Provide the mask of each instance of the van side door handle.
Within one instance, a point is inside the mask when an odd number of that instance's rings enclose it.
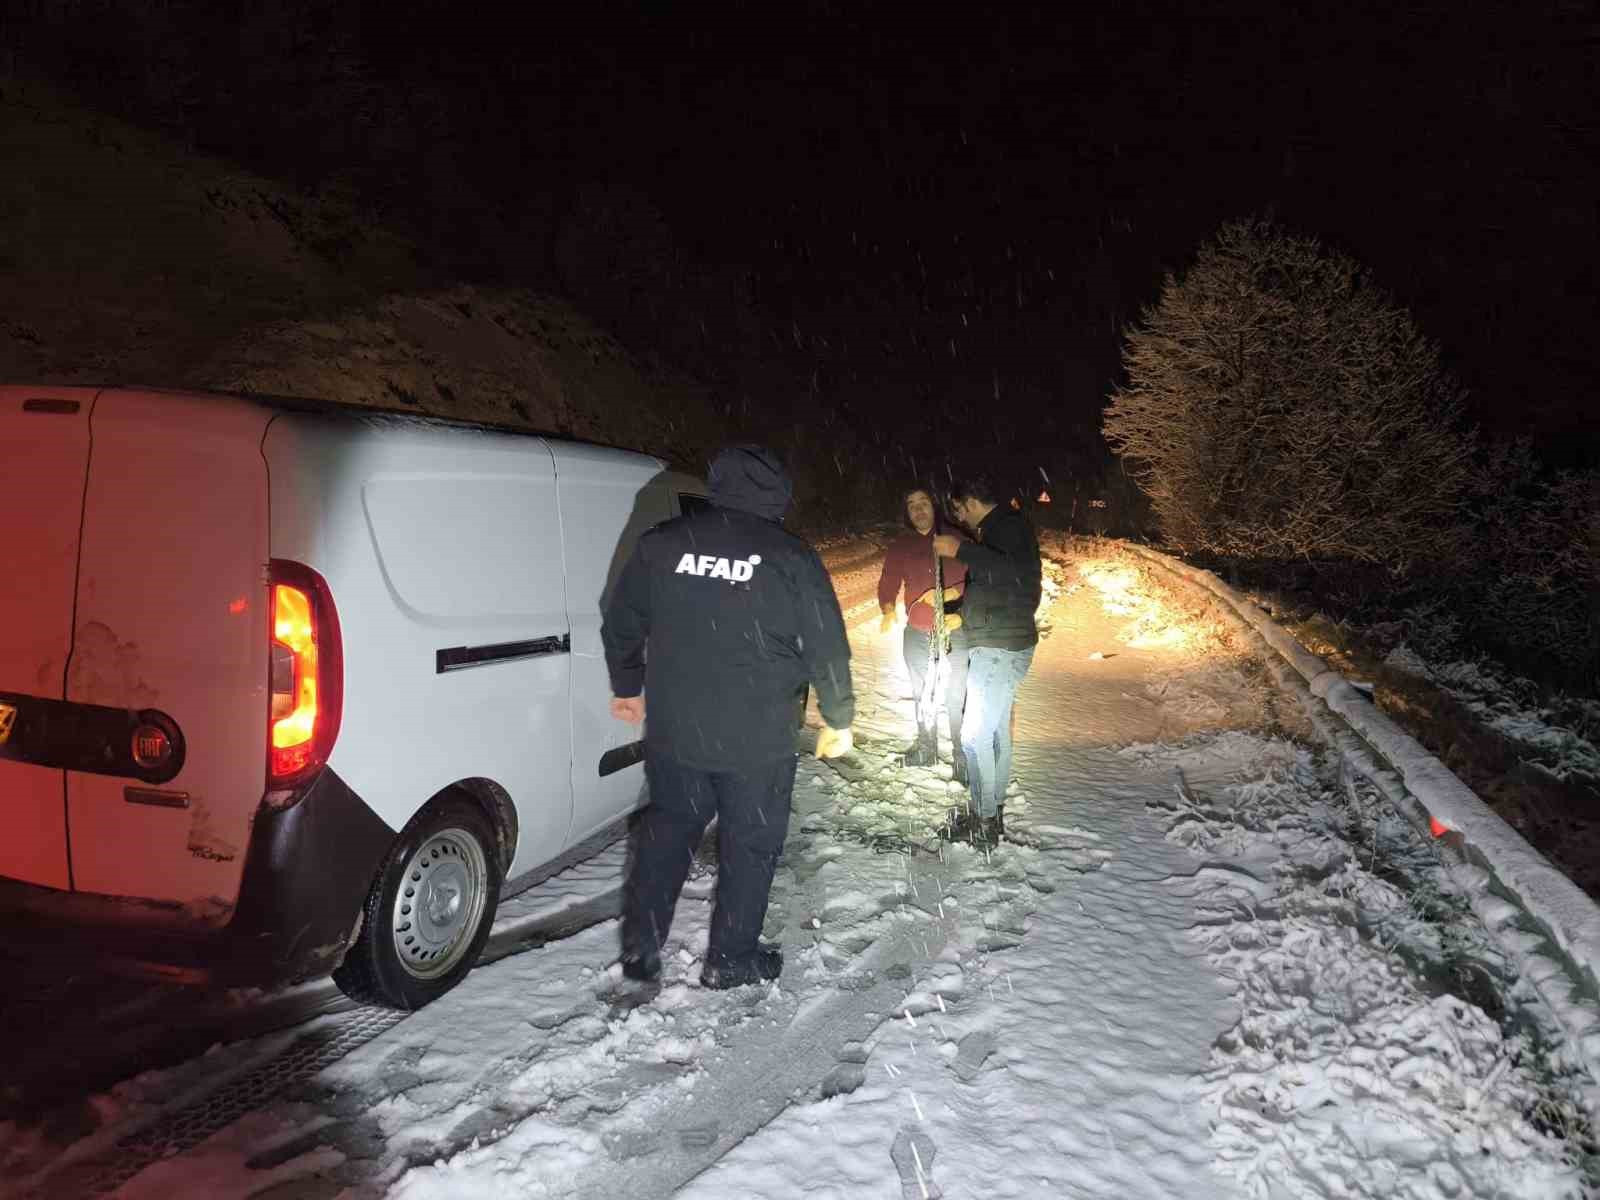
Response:
[[[570,633],[532,639],[476,646],[460,646],[436,650],[436,673],[441,674],[457,670],[553,654],[569,653],[571,646]]]

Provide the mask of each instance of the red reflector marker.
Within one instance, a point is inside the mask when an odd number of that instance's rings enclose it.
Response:
[[[1442,837],[1451,832],[1450,828],[1442,823],[1435,817],[1430,815],[1429,822],[1431,835],[1436,838]]]

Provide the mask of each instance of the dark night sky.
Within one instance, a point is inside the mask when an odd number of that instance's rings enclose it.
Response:
[[[1003,374],[1008,427],[1065,437],[1091,428],[1117,369],[1118,330],[1223,220],[1266,212],[1361,258],[1415,313],[1471,389],[1477,418],[1493,431],[1534,433],[1550,454],[1592,464],[1600,458],[1589,412],[1596,360],[1598,14],[1590,3],[1177,5],[1117,4],[1066,16],[1067,4],[928,16],[930,6],[665,4],[594,7],[583,17],[469,17],[458,4],[276,0],[242,23],[216,5],[40,3],[18,40],[24,52],[134,118],[181,129],[200,147],[313,188],[341,180],[420,232],[446,271],[593,292],[594,280],[563,279],[558,231],[599,194],[630,196],[665,218],[666,235],[635,220],[621,246],[672,247],[667,275],[737,280],[769,329],[793,332],[836,378],[879,383],[893,412],[918,393],[946,420],[987,401]],[[694,320],[723,316],[704,300]]]

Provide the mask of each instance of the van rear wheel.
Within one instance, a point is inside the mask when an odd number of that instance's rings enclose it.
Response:
[[[404,1010],[418,1009],[453,988],[473,966],[489,936],[500,893],[501,875],[495,852],[496,840],[489,821],[475,803],[452,797],[427,807],[401,832],[374,881],[364,909],[361,933],[333,977],[338,986],[354,999]]]

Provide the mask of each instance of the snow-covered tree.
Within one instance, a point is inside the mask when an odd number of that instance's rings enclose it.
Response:
[[[1183,275],[1167,277],[1160,298],[1127,333],[1124,354],[1128,383],[1115,393],[1104,420],[1105,435],[1150,496],[1167,540],[1178,548],[1238,557],[1375,563],[1397,572],[1447,556],[1460,517],[1473,442],[1460,417],[1461,393],[1441,365],[1437,348],[1353,259],[1262,220],[1224,226]]]

